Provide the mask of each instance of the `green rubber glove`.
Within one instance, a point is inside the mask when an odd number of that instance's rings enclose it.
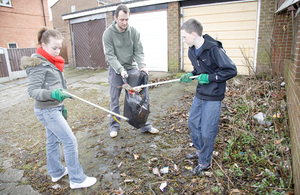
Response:
[[[62,101],[66,98],[68,98],[72,97],[62,92],[62,90],[67,91],[63,89],[56,89],[51,92],[51,97],[52,99],[56,99],[60,101]]]
[[[188,73],[183,75],[182,75],[179,81],[180,84],[180,82],[187,83],[191,83],[192,79],[188,78],[194,75],[192,73]]]
[[[62,115],[65,119],[66,121],[67,119],[67,109],[64,107],[63,106]]]
[[[200,74],[197,78],[198,81],[200,85],[207,84],[209,84],[210,83],[208,77],[209,79],[209,75],[207,74]]]

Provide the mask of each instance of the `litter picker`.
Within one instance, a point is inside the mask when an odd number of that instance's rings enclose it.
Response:
[[[149,84],[137,86],[135,87],[131,87],[131,89],[130,90],[128,89],[126,90],[137,92],[138,92],[143,88],[152,86],[168,83],[173,82],[177,82],[181,79],[172,79],[174,80],[170,80],[159,82]],[[199,76],[197,75],[195,76],[188,77],[191,79],[197,78]],[[129,87],[130,89],[130,86],[128,86]]]
[[[120,123],[114,116],[120,117],[120,118],[125,120],[128,121],[130,120],[128,118],[113,112],[107,109],[97,105],[81,98],[66,91],[62,90],[63,93],[67,94],[76,99],[80,100],[84,102],[100,109],[106,112],[110,113],[115,120]]]

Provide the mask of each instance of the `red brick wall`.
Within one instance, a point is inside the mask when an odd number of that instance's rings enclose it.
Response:
[[[75,5],[75,11],[79,11],[91,8],[94,8],[98,6],[98,4],[96,0],[83,0],[85,1],[79,0],[59,0],[58,2],[54,4],[51,8],[52,16],[52,20],[53,28],[55,28],[61,32],[64,33],[66,32],[67,21],[62,20],[62,14],[71,13],[71,6]]]
[[[294,190],[295,194],[300,194],[300,173],[299,169],[300,165],[300,15],[294,20],[298,20],[298,26],[295,27],[299,29],[298,30],[295,49],[295,56],[293,60],[289,59],[285,61],[284,73],[284,77],[286,84],[286,88],[287,104],[289,120],[290,132],[291,144],[292,158],[293,170],[293,174]]]
[[[271,65],[272,63],[272,68],[278,73],[283,73],[284,69],[284,63],[285,59],[289,59],[291,55],[292,38],[292,17],[291,12],[283,12],[275,15],[275,19],[274,30],[273,39],[272,56]]]
[[[168,63],[169,61],[168,70],[171,71],[179,71],[180,69],[180,6],[179,2],[172,2],[168,4]]]
[[[0,30],[1,34],[0,39],[0,47],[8,48],[8,43],[17,43],[18,48],[37,47],[37,35],[38,31],[41,26],[45,26],[42,4],[41,0],[21,0],[23,1],[16,0],[12,0],[12,7],[0,6]],[[43,0],[47,27],[50,27],[50,24],[48,8],[48,4],[47,0]]]
[[[294,64],[292,73],[292,77],[299,85],[300,79],[300,16],[299,14],[297,18],[298,22],[298,31],[296,43],[295,50]],[[298,97],[300,98],[299,94]]]

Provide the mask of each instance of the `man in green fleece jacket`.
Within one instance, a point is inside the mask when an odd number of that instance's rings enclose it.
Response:
[[[105,58],[107,63],[109,67],[109,74],[108,78],[110,86],[111,105],[110,106],[111,111],[120,114],[119,100],[122,88],[123,82],[122,78],[125,78],[125,75],[129,75],[134,74],[138,71],[144,71],[148,74],[148,71],[144,62],[144,58],[143,47],[140,38],[140,33],[133,27],[128,25],[129,18],[130,12],[129,8],[125,4],[120,4],[116,9],[114,18],[115,20],[106,30],[103,35],[103,41]],[[120,124],[116,120],[111,117],[110,122],[110,137],[116,137],[118,132],[120,128]],[[159,132],[157,129],[153,128],[148,121],[140,130],[143,132],[149,132],[154,134]],[[119,122],[120,118],[116,117]]]

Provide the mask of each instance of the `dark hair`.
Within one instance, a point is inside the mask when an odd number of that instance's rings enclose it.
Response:
[[[181,25],[181,30],[185,30],[187,33],[192,34],[190,33],[195,32],[200,36],[202,36],[203,28],[202,24],[196,19],[190,18],[192,19],[190,19],[183,23],[182,27]]]
[[[122,4],[120,4],[116,9],[115,14],[117,19],[119,15],[120,10],[121,11],[123,11],[126,15],[127,13],[130,14],[130,10],[126,5]]]
[[[63,36],[62,35],[58,30],[54,29],[49,29],[46,27],[41,27],[38,33],[38,44],[41,45],[43,43],[47,44],[48,42],[49,44],[49,37],[52,37],[58,39],[63,39]]]

